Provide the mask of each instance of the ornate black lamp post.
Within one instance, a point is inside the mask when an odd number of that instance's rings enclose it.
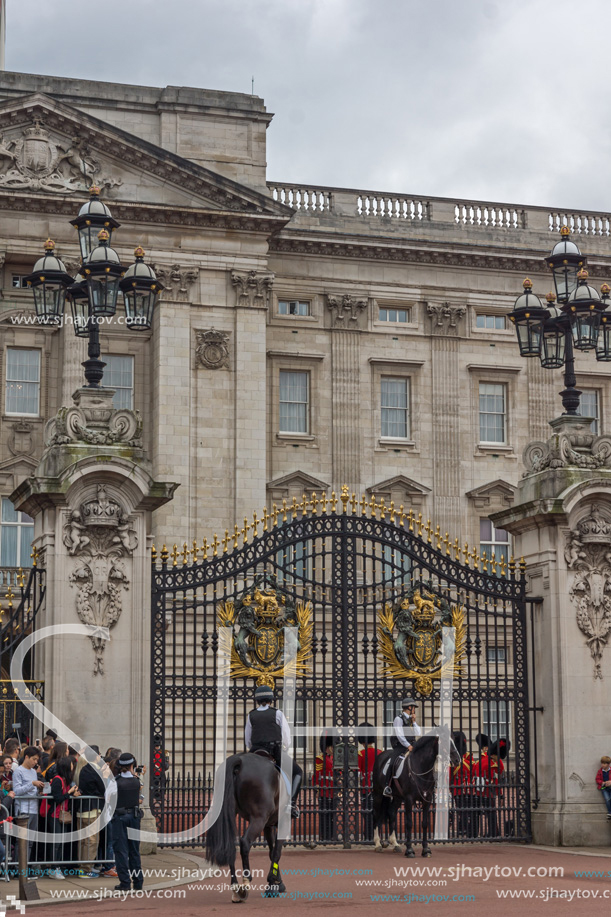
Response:
[[[45,324],[60,324],[63,320],[66,296],[70,300],[75,334],[88,337],[88,358],[83,364],[88,387],[98,387],[102,381],[105,364],[100,358],[99,323],[116,315],[119,291],[123,294],[126,325],[133,330],[150,330],[157,298],[163,287],[150,267],[144,264],[144,250],[138,246],[134,253],[137,261],[128,268],[122,267],[118,254],[110,245],[112,231],[121,225],[111,216],[108,207],[99,200],[99,188],[91,187],[89,202],[82,207],[77,218],[70,222],[78,229],[82,262],[76,277],[71,277],[62,262],[54,253],[55,243],[49,239],[45,244],[45,255],[37,261],[31,274],[26,277],[28,285],[33,288],[35,307],[39,322]]]
[[[519,296],[509,317],[515,326],[521,355],[525,357],[539,357],[544,368],[553,369],[564,367],[564,389],[561,394],[565,415],[578,415],[581,391],[577,389],[574,362],[574,350],[595,351],[597,361],[611,361],[611,312],[607,310],[611,288],[606,283],[601,286],[601,296],[588,282],[588,274],[584,267],[586,260],[575,243],[570,240],[570,230],[564,225],[560,230],[561,238],[545,261],[552,270],[556,292],[547,294],[545,307],[532,291],[532,283],[528,278],[524,282],[524,293]]]

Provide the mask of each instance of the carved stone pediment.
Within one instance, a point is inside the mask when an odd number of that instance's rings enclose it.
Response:
[[[305,472],[299,470],[270,481],[266,486],[267,492],[272,500],[290,499],[294,496],[299,496],[299,499],[304,494],[330,492],[330,484],[315,477]]]
[[[483,508],[493,505],[509,506],[513,505],[517,488],[513,485],[501,479],[497,479],[494,481],[473,489],[465,494],[471,500],[477,508]]]
[[[383,498],[388,505],[392,500],[398,508],[402,503],[406,508],[420,507],[432,489],[404,475],[400,474],[366,488],[367,493],[379,499]]]
[[[104,122],[70,105],[40,93],[0,101],[0,190],[25,191],[35,190],[51,192],[59,198],[83,194],[93,183],[101,185],[103,198],[125,202],[122,209],[113,204],[113,216],[123,219],[135,214],[142,219],[177,223],[181,225],[201,225],[205,210],[209,222],[213,218],[225,225],[231,214],[232,221],[256,217],[267,222],[269,231],[284,226],[291,218],[291,210],[268,196],[239,184]],[[37,200],[30,204],[27,197],[7,204],[20,208],[41,207]],[[160,216],[150,205],[172,209]]]

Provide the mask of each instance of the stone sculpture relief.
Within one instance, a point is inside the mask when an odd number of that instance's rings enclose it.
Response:
[[[432,333],[436,332],[442,334],[458,334],[458,322],[463,318],[466,313],[466,306],[462,305],[454,305],[446,302],[438,304],[427,303],[427,313],[431,317]]]
[[[161,295],[162,299],[166,300],[181,301],[189,301],[190,290],[193,285],[199,276],[199,270],[190,268],[182,268],[180,264],[174,264],[170,266],[154,264],[153,268],[158,278],[165,288]]]
[[[126,567],[138,545],[138,538],[123,507],[115,500],[108,496],[105,485],[98,484],[95,499],[83,502],[78,509],[72,511],[68,522],[64,525],[63,542],[71,556],[76,558],[76,563],[69,577],[70,584],[77,589],[76,608],[79,619],[85,624],[112,629],[120,618],[122,611],[122,591],[129,589],[130,582]],[[106,641],[100,636],[92,635],[91,639],[95,656],[93,675],[103,674],[103,654]]]
[[[51,138],[40,118],[35,118],[31,126],[17,134],[7,136],[0,134],[0,187],[11,189],[26,189],[65,193],[81,191],[96,183],[104,192],[123,183],[103,173],[101,164],[94,156],[83,138],[74,135],[68,143]]]
[[[47,423],[45,431],[45,441],[47,446],[60,445],[76,442],[81,442],[93,445],[106,445],[123,444],[142,449],[142,419],[139,412],[126,409],[115,410],[112,405],[112,401],[100,393],[92,392],[78,405],[60,408],[56,416]]]
[[[345,328],[353,330],[359,327],[360,316],[367,307],[367,300],[357,299],[348,293],[342,296],[328,296],[327,299],[328,308],[331,310],[333,319],[333,327],[338,328]]]
[[[565,547],[565,559],[568,567],[575,574],[568,593],[576,609],[576,618],[578,626],[584,635],[594,663],[594,678],[602,678],[602,655],[611,631],[611,520],[598,507],[593,507],[589,516],[578,524],[577,528],[568,534]]]
[[[237,291],[237,308],[267,308],[269,304],[269,299],[275,277],[274,274],[252,270],[247,272],[232,271],[230,280]]]
[[[553,435],[547,442],[535,441],[528,444],[523,452],[523,461],[526,468],[523,477],[534,474],[547,468],[555,469],[570,466],[588,469],[611,467],[611,436],[606,434],[598,436],[591,432],[589,421],[582,424],[574,424],[569,432],[563,431]]]
[[[230,368],[230,361],[228,341],[230,337],[230,333],[212,329],[207,331],[195,330],[196,344],[195,352],[197,365],[205,368],[214,370],[225,368]]]

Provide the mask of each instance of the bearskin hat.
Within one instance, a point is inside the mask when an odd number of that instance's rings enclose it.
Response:
[[[358,743],[365,746],[369,744],[375,744],[376,740],[376,731],[374,726],[367,722],[359,724],[356,738]]]
[[[475,738],[476,743],[480,749],[489,747],[490,741],[487,735],[480,732]]]
[[[454,732],[452,736],[454,744],[461,758],[467,753],[467,740],[464,732]]]
[[[502,759],[506,758],[511,746],[509,738],[500,738],[495,741],[489,749],[489,755]]]

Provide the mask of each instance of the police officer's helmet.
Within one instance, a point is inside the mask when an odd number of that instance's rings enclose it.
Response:
[[[408,697],[404,698],[401,705],[403,710],[404,710],[409,707],[415,707],[417,706],[417,702],[411,697]]]
[[[260,686],[255,689],[254,697],[257,704],[265,704],[273,701],[274,697],[272,689],[268,686]]]

